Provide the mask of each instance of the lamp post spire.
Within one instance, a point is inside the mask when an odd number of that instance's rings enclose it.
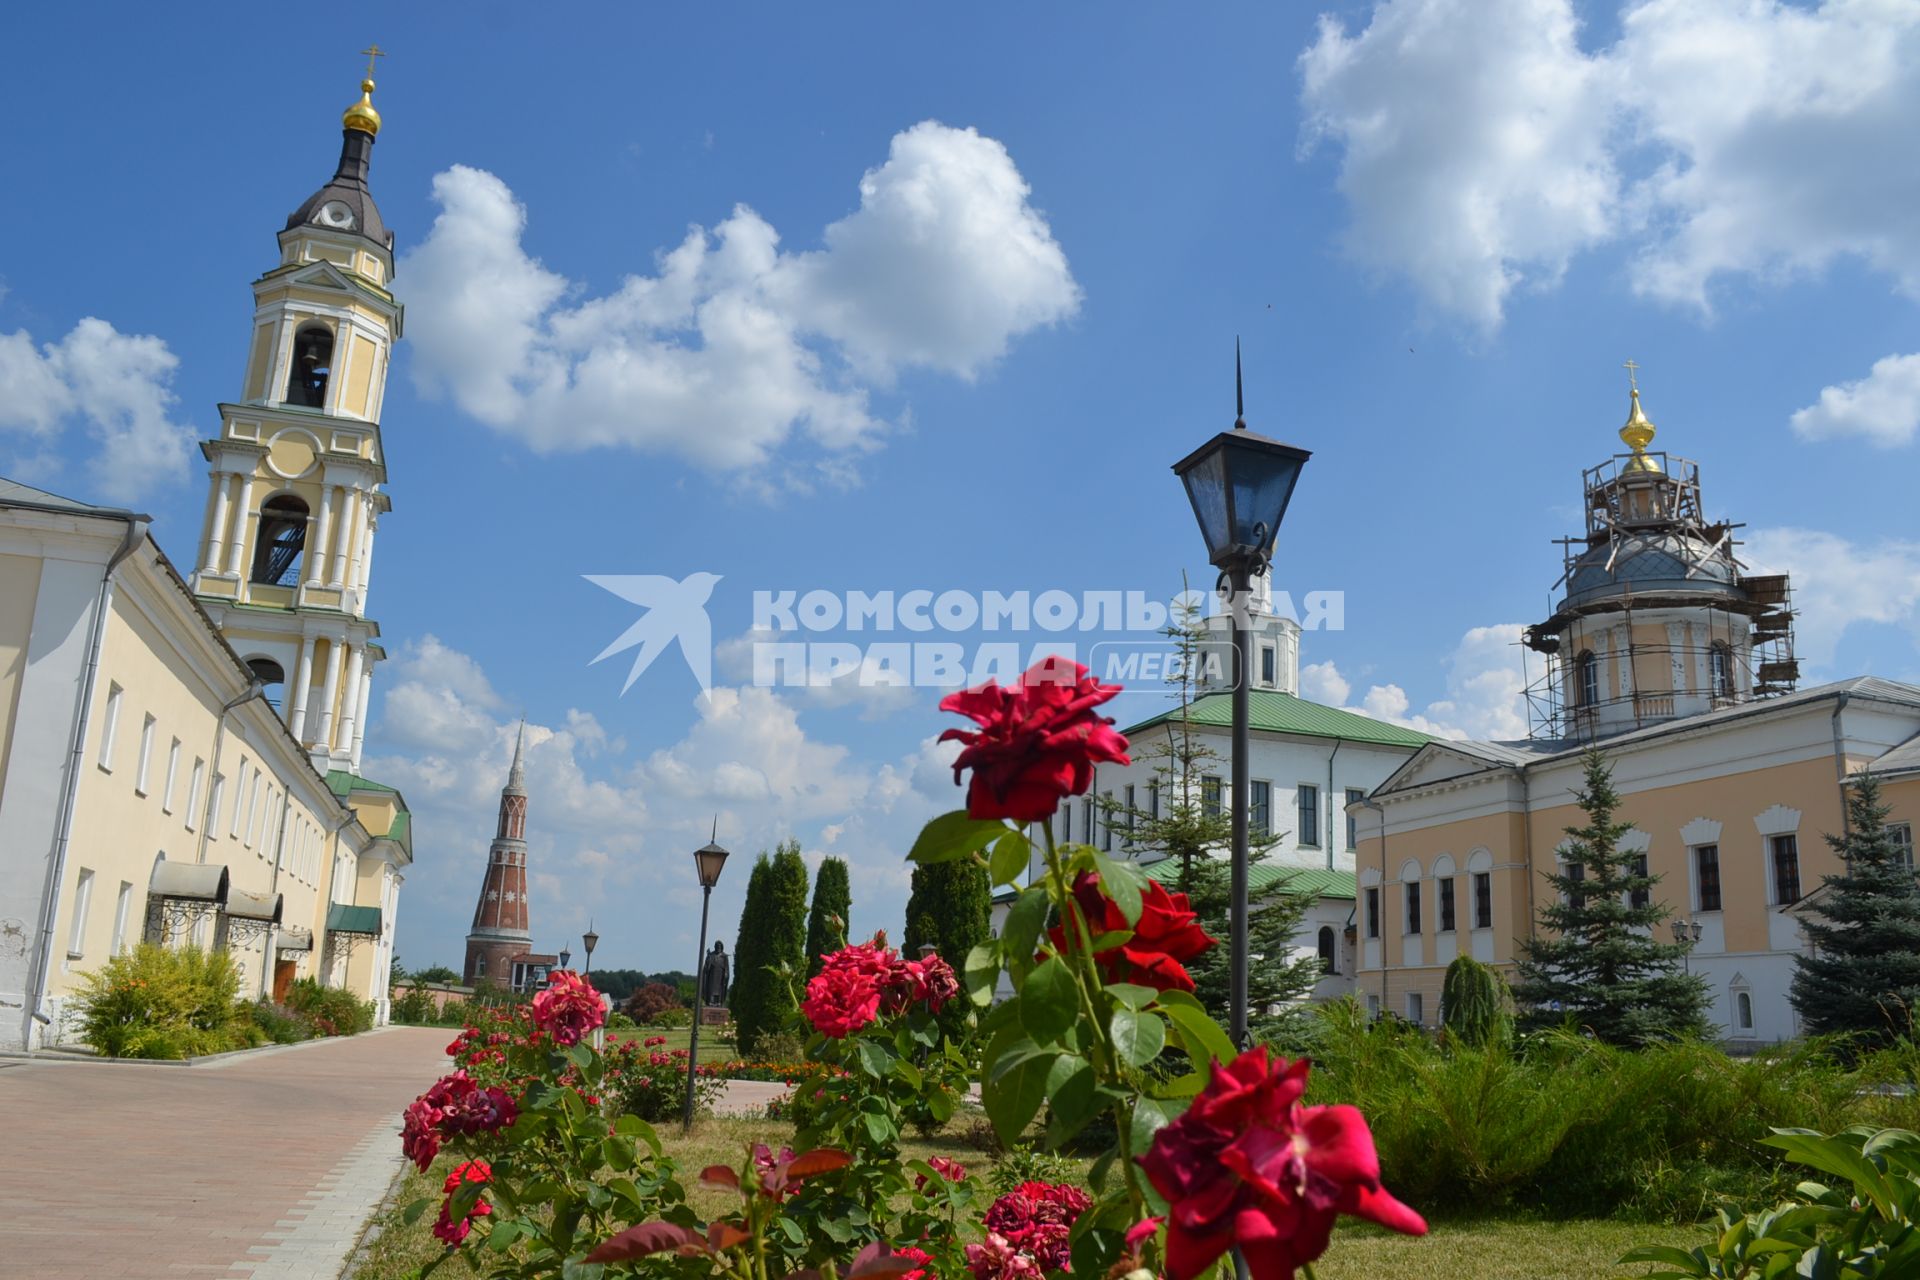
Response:
[[[1236,430],[1245,430],[1243,382],[1242,372],[1241,339],[1236,334],[1236,368],[1235,372],[1236,392],[1236,420],[1234,426]]]

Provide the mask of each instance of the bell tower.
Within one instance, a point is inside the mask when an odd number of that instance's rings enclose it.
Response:
[[[220,404],[221,432],[201,445],[211,478],[193,584],[198,600],[257,675],[318,770],[358,773],[374,667],[386,657],[367,609],[375,535],[389,508],[380,418],[393,345],[402,333],[403,310],[390,291],[394,238],[382,220],[369,188],[370,161],[381,120],[372,103],[374,45],[359,99],[345,111],[337,172],[294,211],[278,234],[279,263],[255,281],[251,339],[239,399]]]
[[[513,960],[530,952],[526,833],[527,797],[524,761],[524,725],[522,721],[507,782],[501,794],[495,836],[491,844],[471,929],[466,941],[463,983],[484,979],[501,986],[513,984]]]

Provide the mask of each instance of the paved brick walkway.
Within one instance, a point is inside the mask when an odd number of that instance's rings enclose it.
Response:
[[[344,1040],[319,1042],[192,1067],[88,1062],[0,1061],[0,1276],[114,1279],[125,1277],[335,1277],[357,1234],[399,1168],[398,1117],[401,1109],[443,1071],[448,1031],[396,1028]]]

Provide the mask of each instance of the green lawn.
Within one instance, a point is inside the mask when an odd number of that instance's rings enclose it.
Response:
[[[608,1036],[609,1041],[630,1040],[641,1041],[658,1036],[665,1036],[666,1044],[657,1047],[666,1051],[688,1049],[690,1031],[685,1027],[666,1029],[643,1028],[612,1032]],[[699,1061],[709,1064],[735,1059],[739,1056],[732,1039],[718,1037],[714,1028],[703,1028],[700,1036]]]
[[[1343,1223],[1315,1272],[1323,1280],[1598,1280],[1633,1274],[1614,1261],[1629,1249],[1642,1244],[1671,1244],[1688,1248],[1705,1240],[1703,1228],[1616,1222],[1490,1219],[1439,1223],[1426,1238],[1406,1238],[1357,1223]],[[409,1168],[377,1220],[378,1230],[352,1280],[397,1280],[436,1257],[441,1248],[430,1234],[431,1213],[410,1227],[400,1222],[400,1209],[417,1197],[438,1196],[449,1165],[444,1159],[426,1176]],[[658,1126],[666,1150],[688,1171],[716,1163],[737,1165],[748,1145],[757,1140],[777,1145],[791,1137],[787,1125],[743,1118],[706,1118],[684,1139],[675,1123]],[[992,1159],[950,1130],[931,1141],[909,1139],[904,1145],[907,1158],[948,1155],[983,1173]],[[731,1193],[690,1186],[694,1208],[705,1218],[725,1211],[736,1203]]]

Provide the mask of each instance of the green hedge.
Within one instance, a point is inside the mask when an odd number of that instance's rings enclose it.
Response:
[[[229,955],[222,951],[207,952],[191,946],[173,949],[143,943],[83,976],[80,997],[84,1004],[80,1035],[95,1051],[105,1056],[156,1059],[184,1059],[246,1046],[250,1037],[236,1030],[235,1005],[241,978]]]

